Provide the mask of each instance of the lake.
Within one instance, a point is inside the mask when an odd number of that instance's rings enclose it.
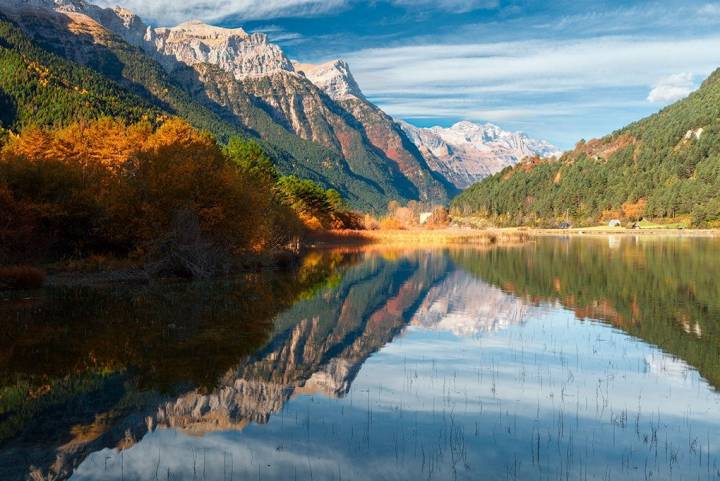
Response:
[[[0,480],[561,480],[720,480],[720,242],[714,239],[613,236],[593,238],[545,238],[519,246],[472,249],[402,250],[378,249],[310,252],[293,273],[250,274],[231,280],[192,283],[166,282],[140,286],[55,287],[33,292],[0,294],[0,374]]]

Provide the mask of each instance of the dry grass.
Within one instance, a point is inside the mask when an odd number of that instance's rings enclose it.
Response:
[[[443,228],[445,229],[407,229],[352,231],[328,231],[315,237],[310,241],[316,246],[371,245],[387,245],[407,247],[435,247],[453,245],[484,246],[500,244],[517,244],[529,241],[533,236],[527,231],[516,229],[503,229],[479,230]]]
[[[10,266],[8,267],[0,267],[0,289],[30,289],[42,287],[46,278],[45,272],[37,268],[29,266]]]
[[[603,236],[620,234],[625,235],[664,236],[720,236],[720,229],[634,229],[600,227],[595,228],[553,229],[499,228],[481,228],[471,229],[453,228],[425,229],[421,228],[374,230],[337,230],[316,232],[307,242],[314,247],[364,247],[368,246],[402,248],[455,246],[454,247],[470,246],[517,245],[545,236]]]

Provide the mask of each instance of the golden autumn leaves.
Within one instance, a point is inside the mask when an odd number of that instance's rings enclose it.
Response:
[[[5,257],[21,253],[26,256],[49,255],[59,256],[107,253],[144,257],[175,229],[184,229],[177,222],[179,213],[191,222],[204,243],[234,254],[254,253],[282,245],[298,226],[289,208],[279,200],[273,180],[252,170],[240,159],[235,159],[221,148],[212,136],[194,129],[182,120],[170,119],[156,129],[147,123],[128,125],[112,119],[101,119],[96,121],[76,123],[58,130],[29,128],[18,135],[12,135],[0,152],[0,243]]]

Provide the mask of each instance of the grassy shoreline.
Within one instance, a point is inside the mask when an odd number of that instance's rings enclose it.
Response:
[[[564,230],[560,229],[528,229],[533,235],[540,236],[601,236],[612,235],[670,237],[720,237],[720,229],[689,229],[667,228],[653,228],[633,229],[621,227],[602,227],[573,228]]]
[[[464,228],[450,228],[428,229],[416,228],[396,230],[338,231],[327,231],[315,234],[308,241],[308,248],[325,247],[355,247],[363,245],[417,247],[434,247],[448,245],[484,246],[517,244],[527,242],[539,237],[582,237],[623,235],[625,236],[662,237],[720,237],[720,229],[673,229],[665,228],[637,229],[605,227],[596,227],[561,229],[544,229],[519,227],[478,229]]]
[[[310,248],[325,247],[337,247],[371,245],[384,245],[410,247],[435,247],[449,245],[465,245],[480,246],[518,244],[531,240],[532,236],[528,231],[517,229],[467,229],[451,228],[429,229],[414,228],[414,229],[347,231],[329,231],[315,234],[307,241]]]
[[[243,268],[236,271],[237,274],[290,268],[302,255],[303,251],[318,249],[348,249],[353,251],[371,249],[400,249],[404,250],[472,247],[477,248],[490,248],[498,246],[518,246],[543,237],[576,237],[581,238],[625,236],[652,238],[720,238],[720,229],[631,229],[619,227],[600,227],[561,229],[540,229],[520,227],[498,228],[462,228],[452,227],[432,229],[418,228],[391,230],[340,230],[318,231],[308,237],[296,254],[285,253],[282,259],[261,258],[249,263]],[[91,258],[82,261],[42,266],[43,275],[48,274],[41,284],[48,286],[99,285],[122,283],[147,283],[154,279],[140,265],[122,261],[93,263]],[[0,275],[0,291],[11,287],[9,283],[4,283]]]

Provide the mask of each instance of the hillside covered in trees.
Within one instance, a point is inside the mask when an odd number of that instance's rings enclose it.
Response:
[[[599,140],[580,141],[574,150],[564,154],[559,160],[528,159],[472,186],[455,199],[452,205],[455,214],[485,217],[500,225],[553,225],[567,219],[584,225],[615,218],[631,221],[642,217],[660,219],[681,218],[696,226],[717,225],[720,221],[720,71],[716,71],[690,96],[649,117],[629,125]]]

